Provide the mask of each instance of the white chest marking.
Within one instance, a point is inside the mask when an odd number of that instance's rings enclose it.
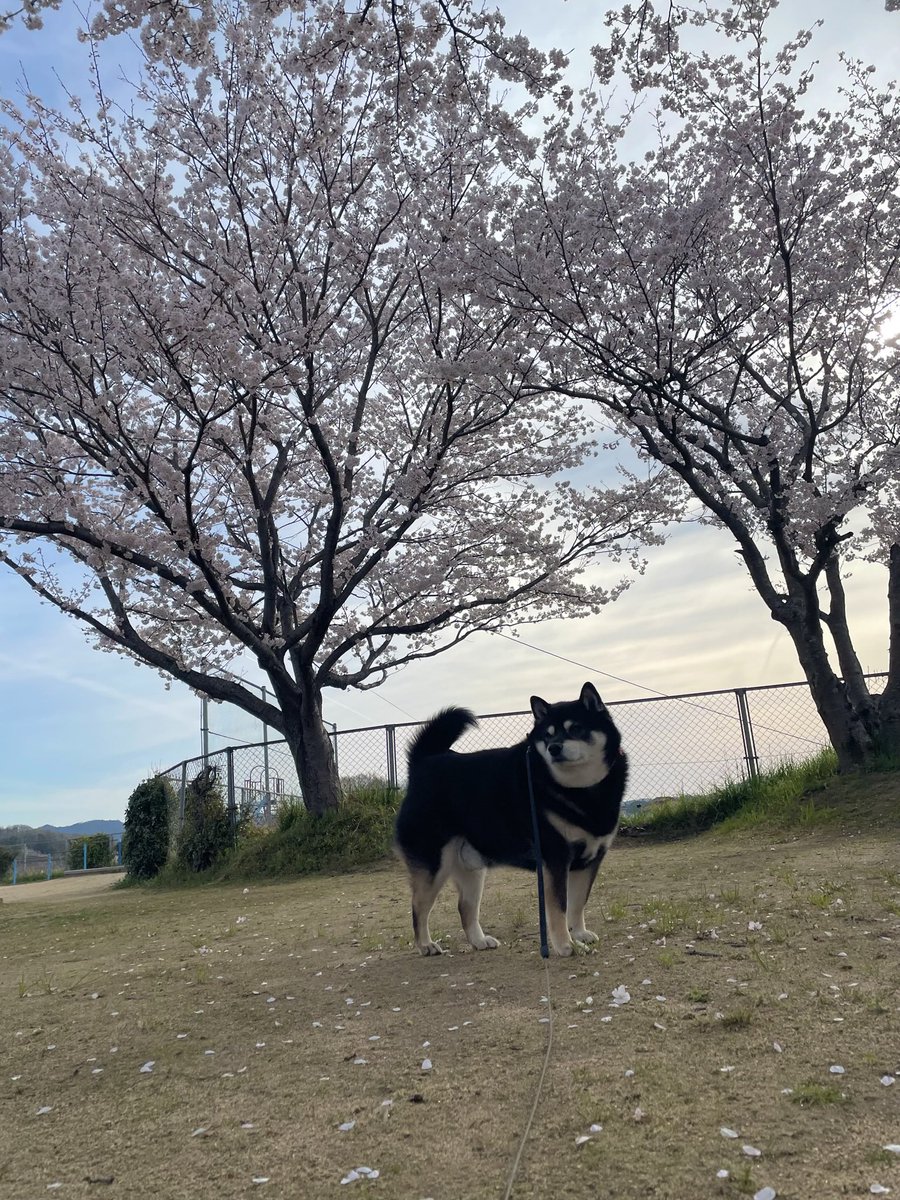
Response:
[[[601,849],[607,851],[615,838],[616,828],[609,834],[599,836],[592,835],[588,831],[553,812],[546,812],[547,820],[566,840],[569,844],[584,843],[583,859],[590,861],[597,857]]]

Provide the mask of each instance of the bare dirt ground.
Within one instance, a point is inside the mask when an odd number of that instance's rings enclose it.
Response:
[[[7,904],[13,903],[58,902],[69,903],[105,892],[124,877],[123,873],[105,873],[94,876],[72,876],[5,886],[0,887],[0,903]]]
[[[511,1191],[513,1199],[712,1200],[774,1194],[783,1200],[868,1197],[874,1184],[899,1194],[900,1124],[900,864],[896,827],[859,825],[791,834],[718,834],[662,845],[619,839],[588,912],[601,939],[595,952],[545,965],[538,955],[534,882],[528,875],[498,872],[487,884],[484,926],[504,942],[497,951],[474,953],[461,942],[453,897],[444,893],[431,926],[451,952],[429,960],[411,952],[406,884],[399,868],[265,885],[207,887],[174,892],[130,889],[30,892],[33,902],[0,905],[0,1197],[24,1200],[40,1197],[276,1198],[379,1196],[399,1200],[503,1200],[537,1087],[553,1020],[547,1075]],[[377,1178],[351,1174],[365,1165]]]

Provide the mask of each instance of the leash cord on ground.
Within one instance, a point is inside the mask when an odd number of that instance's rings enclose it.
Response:
[[[524,1128],[513,1164],[509,1174],[503,1200],[509,1200],[525,1146],[527,1142],[541,1096],[548,1066],[553,1042],[553,1022],[552,999],[550,992],[550,978],[548,961],[545,957],[544,962],[548,1020],[549,1020],[547,1044],[543,1064],[534,1097],[533,1104]]]
[[[524,1149],[531,1129],[543,1088],[553,1042],[553,1021],[552,1002],[550,993],[549,952],[547,941],[546,915],[539,826],[533,786],[529,745],[526,749],[526,767],[529,797],[532,817],[538,891],[541,955],[544,961],[548,1024],[548,1039],[543,1063],[532,1106],[508,1177],[504,1200],[509,1200]]]
[[[532,821],[538,895],[540,942],[540,954],[545,960],[549,958],[543,872],[539,824],[533,784],[531,761],[531,747],[529,743],[525,752],[527,783]]]

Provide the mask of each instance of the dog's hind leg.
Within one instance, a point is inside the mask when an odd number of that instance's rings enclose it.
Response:
[[[470,944],[475,950],[496,949],[500,943],[496,938],[485,934],[480,922],[480,906],[484,883],[487,872],[484,866],[468,866],[461,853],[453,865],[451,873],[458,892],[458,909],[463,929]]]
[[[596,859],[583,869],[570,869],[568,878],[567,895],[567,924],[573,940],[582,943],[592,943],[599,940],[599,935],[585,927],[584,909],[603,857],[601,853]]]
[[[429,929],[429,917],[437,896],[446,880],[447,872],[442,865],[437,874],[425,868],[409,866],[412,895],[412,920],[415,943],[421,954],[426,956],[443,954],[443,950],[431,937]]]

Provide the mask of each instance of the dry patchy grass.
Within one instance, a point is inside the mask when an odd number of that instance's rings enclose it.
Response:
[[[881,1148],[900,1141],[900,1086],[881,1082],[900,1073],[898,970],[900,891],[895,830],[880,828],[816,828],[800,834],[717,834],[661,845],[621,841],[608,860],[590,910],[601,938],[596,952],[544,965],[537,952],[534,884],[529,876],[500,872],[489,881],[484,907],[485,927],[504,941],[498,952],[474,953],[462,944],[452,896],[444,893],[432,924],[452,953],[429,961],[411,952],[405,880],[397,867],[275,884],[230,884],[179,891],[115,890],[65,903],[45,897],[0,907],[0,1042],[2,1054],[0,1195],[11,1197],[280,1197],[377,1195],[405,1200],[501,1198],[535,1093],[553,1013],[553,1041],[545,1084],[512,1197],[737,1198],[771,1185],[782,1200],[868,1195],[873,1182],[900,1192],[900,1157]],[[360,1164],[380,1171],[378,1180],[339,1181]],[[631,999],[611,1008],[612,990],[624,985]]]

